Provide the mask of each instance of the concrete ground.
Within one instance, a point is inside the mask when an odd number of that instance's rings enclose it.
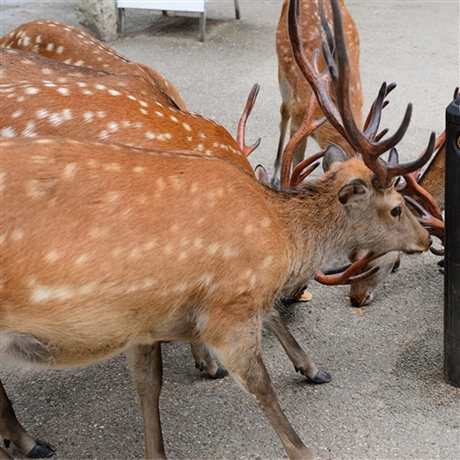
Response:
[[[273,335],[265,334],[262,352],[284,411],[304,441],[312,447],[321,459],[460,459],[460,390],[446,383],[443,374],[443,279],[431,254],[412,259],[404,257],[400,270],[386,281],[371,305],[359,310],[350,307],[346,287],[327,287],[311,283],[312,300],[308,303],[288,305],[284,314],[288,328],[317,363],[335,376],[331,383],[319,386],[308,384],[293,368]],[[127,10],[125,35],[111,45],[134,61],[144,62],[162,73],[178,87],[190,109],[219,122],[235,135],[237,123],[252,85],[257,81],[262,89],[248,124],[248,143],[261,136],[262,144],[250,160],[272,168],[278,140],[279,104],[274,36],[282,1],[240,0],[242,19],[234,20],[233,1],[209,1],[206,40],[198,43],[198,17],[162,16],[151,11]],[[381,125],[392,129],[400,122],[406,103],[414,103],[413,120],[399,150],[403,159],[414,158],[426,145],[430,131],[443,131],[445,110],[459,81],[459,1],[368,1],[350,0],[346,3],[357,24],[361,38],[361,73],[367,110],[382,81],[397,81],[398,87],[392,94]],[[24,427],[57,446],[56,459],[115,459],[142,458],[144,450],[141,412],[123,356],[80,370],[30,374],[2,368],[1,377]],[[168,457],[178,459],[274,459],[286,457],[278,438],[260,412],[229,378],[213,382],[196,372],[187,344],[164,344],[164,386],[161,401],[164,438]],[[78,25],[75,2],[1,1],[1,35],[25,22],[44,17]],[[15,458],[24,458],[13,450]]]

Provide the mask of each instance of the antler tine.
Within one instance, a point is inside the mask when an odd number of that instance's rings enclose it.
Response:
[[[353,275],[358,271],[372,261],[385,254],[382,253],[375,253],[371,251],[352,264],[349,264],[343,267],[323,270],[318,270],[315,276],[316,281],[326,285],[336,285],[353,284],[363,280],[369,277],[378,271],[381,267],[376,266],[358,275]],[[342,272],[344,273],[338,276],[329,276]]]
[[[314,115],[317,104],[317,100],[315,95],[311,92],[307,105],[301,126],[288,142],[283,153],[280,178],[281,187],[290,185],[291,179],[291,170],[293,157],[296,149],[300,142],[312,133],[316,129],[326,122],[326,118],[324,117],[318,120],[314,120]]]
[[[405,195],[404,197],[405,201],[417,211],[421,215],[418,219],[421,224],[429,230],[430,234],[437,237],[442,241],[444,237],[444,227],[445,229],[444,221],[432,215],[421,205],[415,201],[412,197]]]
[[[318,167],[320,163],[318,162],[314,163],[315,161],[324,156],[325,150],[323,150],[313,155],[312,155],[301,162],[295,167],[292,173],[290,180],[290,186],[294,186],[298,184],[302,181]]]
[[[388,104],[390,102],[385,100],[389,93],[395,89],[397,85],[394,82],[389,84],[383,83],[381,87],[377,97],[374,101],[369,112],[364,125],[364,133],[370,140],[375,140],[377,136],[382,137],[382,134],[376,135],[380,124],[382,111]],[[388,131],[384,129],[385,133]]]
[[[255,83],[252,88],[250,92],[242,115],[240,119],[238,124],[237,137],[237,142],[240,148],[243,152],[246,157],[255,150],[259,146],[261,139],[257,139],[255,143],[250,146],[246,146],[245,141],[245,133],[246,123],[249,116],[255,104],[256,99],[260,89],[260,85],[257,83]]]

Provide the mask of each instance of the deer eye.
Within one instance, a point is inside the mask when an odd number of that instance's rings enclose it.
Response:
[[[393,208],[390,212],[393,217],[398,217],[400,216],[402,212],[402,207],[400,206],[396,206],[398,207]]]

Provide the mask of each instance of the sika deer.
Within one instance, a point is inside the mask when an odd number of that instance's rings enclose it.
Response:
[[[288,0],[284,0],[276,34],[276,48],[278,59],[278,76],[280,92],[282,97],[280,131],[280,135],[277,155],[274,166],[274,179],[277,183],[279,179],[284,143],[289,121],[290,121],[290,138],[296,133],[301,125],[308,101],[312,92],[312,88],[300,71],[292,52],[287,21]],[[322,0],[311,1],[301,0],[300,7],[303,13],[300,25],[302,29],[303,45],[307,58],[311,58],[315,49],[320,49],[321,43],[327,36],[330,41],[329,25],[331,21],[331,9],[329,3]],[[343,1],[339,0],[339,5],[345,29],[344,41],[348,51],[350,66],[350,77],[349,88],[352,112],[359,128],[362,124],[361,114],[363,103],[363,96],[359,68],[360,42],[357,28]],[[357,156],[354,150],[347,141],[334,128],[330,123],[326,124],[312,132],[312,136],[319,144],[322,150],[332,143],[341,147],[349,157]],[[297,147],[293,163],[294,168],[305,156],[306,139]],[[319,118],[324,115],[318,107],[315,117]],[[324,62],[321,58],[320,67],[324,68]]]
[[[23,24],[0,39],[0,46],[32,52],[48,58],[68,64],[87,67],[105,71],[119,75],[136,75],[144,79],[152,85],[157,87],[171,98],[179,108],[185,109],[186,105],[176,87],[162,75],[152,68],[144,64],[131,61],[120,53],[81,29],[72,26],[47,19],[43,19]]]
[[[199,341],[215,351],[232,376],[254,397],[274,427],[291,459],[312,457],[281,412],[260,357],[260,331],[263,318],[272,311],[273,301],[303,287],[322,264],[340,252],[349,253],[354,247],[415,252],[429,249],[428,234],[407,210],[401,197],[393,188],[378,191],[372,183],[372,173],[357,159],[335,164],[330,173],[296,191],[281,192],[265,187],[245,172],[220,158],[137,151],[127,147],[62,139],[15,139],[2,141],[3,229],[2,262],[3,277],[1,315],[2,357],[53,368],[86,365],[129,349],[128,357],[142,404],[146,429],[147,458],[164,457],[157,408],[161,375],[151,375],[150,368],[159,368],[159,340]],[[2,435],[27,455],[34,446],[30,437],[9,419],[2,421]],[[320,211],[326,205],[330,210],[327,217]]]
[[[364,142],[359,131],[349,134],[366,145],[361,153],[371,170],[359,159],[346,160],[345,154],[326,154],[330,172],[295,189],[276,191],[260,183],[253,175],[222,159],[214,157],[150,152],[117,145],[53,138],[2,140],[2,299],[0,319],[3,358],[56,368],[89,364],[126,350],[144,413],[147,458],[165,458],[157,402],[161,387],[161,356],[158,342],[167,340],[198,341],[214,350],[236,381],[252,395],[276,431],[290,458],[314,458],[313,453],[304,445],[281,410],[260,355],[261,326],[266,317],[271,315],[273,302],[301,289],[329,257],[359,249],[417,252],[429,249],[428,233],[409,212],[400,194],[393,188],[393,176],[420,168],[430,155],[431,143],[425,156],[407,165],[391,165],[378,158],[384,148],[398,141],[408,124],[407,117],[395,136],[383,143]],[[2,436],[27,454],[37,446],[33,438],[20,426],[5,394],[0,392]],[[340,40],[339,11],[334,8],[336,33]],[[346,66],[346,51],[338,51],[339,62]],[[292,3],[290,21],[295,23],[296,3]],[[347,127],[353,129],[353,120],[342,117]],[[340,113],[348,115],[342,102],[338,97]],[[346,77],[333,84],[337,87],[347,84]]]

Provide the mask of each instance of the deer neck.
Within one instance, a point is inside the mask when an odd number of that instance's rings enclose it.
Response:
[[[348,228],[350,226],[343,208],[338,199],[338,191],[340,186],[334,173],[323,175],[320,179],[311,181],[302,185],[300,189],[281,192],[277,197],[285,234],[287,238],[287,248],[289,263],[289,272],[287,281],[283,290],[283,297],[290,297],[305,288],[308,283],[314,276],[319,268],[330,266],[340,253],[346,255],[353,249],[353,240],[347,236],[351,233]]]

